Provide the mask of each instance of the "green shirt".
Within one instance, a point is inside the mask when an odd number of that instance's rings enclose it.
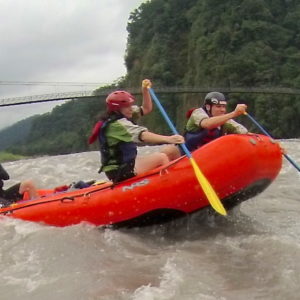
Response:
[[[136,124],[124,117],[115,121],[110,123],[106,129],[106,136],[108,147],[113,155],[113,150],[116,145],[121,142],[132,142],[138,144],[144,143],[140,139],[141,133],[148,130],[147,128]],[[118,169],[119,165],[118,166],[117,158],[113,158],[109,160],[107,165],[102,168],[104,172]],[[139,117],[141,117],[140,108],[137,106],[133,106],[134,112],[131,120],[138,120]]]
[[[205,119],[209,118],[208,114],[201,108],[199,108],[194,110],[189,119],[186,126],[186,130],[190,132],[196,132],[200,130],[198,129],[203,129],[201,126],[201,122]],[[221,126],[222,128],[222,133],[223,135],[230,134],[246,134],[248,131],[245,127],[232,119],[230,119]]]

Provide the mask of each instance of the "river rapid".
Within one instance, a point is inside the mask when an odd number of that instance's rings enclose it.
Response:
[[[116,230],[100,228],[87,224],[58,228],[2,217],[0,219],[0,259],[1,265],[0,300],[48,300],[52,299],[77,300],[128,300],[165,300],[169,299],[202,300],[298,299],[300,294],[300,173],[284,159],[283,167],[278,177],[263,193],[245,202],[226,218],[212,216],[202,212],[197,213],[188,218],[181,219],[162,226],[156,226],[145,228]],[[79,180],[104,179],[97,172],[99,164],[99,152],[87,152],[74,154],[23,160],[4,164],[12,179],[4,184],[6,188],[20,180],[32,178],[40,188],[52,187]],[[300,164],[300,140],[289,140],[282,143],[291,157]],[[154,151],[149,147],[145,147],[141,152]]]

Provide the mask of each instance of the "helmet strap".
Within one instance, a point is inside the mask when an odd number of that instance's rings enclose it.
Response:
[[[204,107],[206,112],[211,116],[211,114],[212,104],[205,104]]]

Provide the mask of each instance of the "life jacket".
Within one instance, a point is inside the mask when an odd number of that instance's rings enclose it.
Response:
[[[106,135],[106,130],[110,124],[125,117],[122,115],[112,115],[110,118],[103,122],[99,131],[98,137],[100,145],[101,161],[102,166],[99,172],[101,172],[103,168],[113,161],[112,163],[120,166],[124,166],[130,163],[134,162],[137,155],[137,145],[133,142],[125,142],[119,141],[116,145],[112,146],[108,146]]]
[[[202,146],[218,138],[222,136],[222,130],[218,128],[215,128],[210,130],[206,129],[203,129],[196,132],[190,132],[186,131],[184,135],[185,139],[185,143],[189,151],[193,151]]]
[[[189,151],[193,151],[202,146],[217,138],[222,136],[223,134],[222,128],[215,128],[210,130],[208,129],[199,129],[199,130],[195,132],[187,131],[184,132],[185,143]],[[189,119],[196,108],[191,108],[186,114],[186,118]]]

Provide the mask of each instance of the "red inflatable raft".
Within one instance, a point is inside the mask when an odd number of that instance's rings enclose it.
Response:
[[[91,186],[87,188],[52,194],[39,199],[19,202],[0,209],[0,214],[15,218],[57,226],[66,226],[86,222],[96,225],[133,226],[141,226],[158,223],[162,223],[197,211],[210,206],[196,178],[193,170],[187,157],[183,157],[167,165],[114,185],[109,182],[103,184]],[[254,196],[263,191],[277,176],[282,166],[282,154],[279,145],[268,137],[261,135],[229,135],[220,138],[195,151],[193,156],[204,174],[214,188],[226,209],[229,209]]]

